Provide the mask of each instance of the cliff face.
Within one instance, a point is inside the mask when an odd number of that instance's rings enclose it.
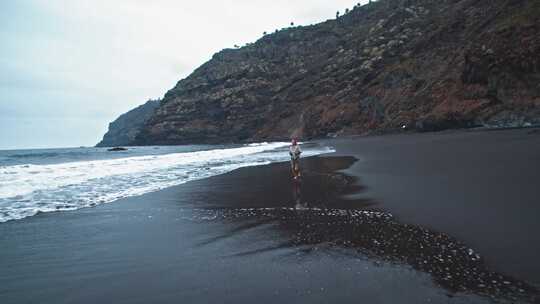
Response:
[[[254,43],[238,49],[228,49],[221,51],[166,93],[161,104],[144,125],[132,144],[157,144],[210,143],[238,141],[283,139],[291,136],[312,137],[334,134],[355,134],[397,129],[404,127],[420,130],[433,130],[480,125],[526,125],[540,122],[540,1],[520,0],[381,0],[355,9],[340,18],[312,26],[288,28],[266,36]]]
[[[149,100],[144,104],[120,116],[113,122],[109,124],[108,132],[104,135],[103,140],[96,145],[98,147],[108,147],[129,145],[134,142],[136,136],[137,136],[147,120],[151,117],[159,106],[160,102],[159,100]]]

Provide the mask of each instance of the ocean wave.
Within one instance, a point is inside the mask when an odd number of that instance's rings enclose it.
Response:
[[[13,154],[6,156],[9,158],[35,158],[39,157],[43,158],[52,157],[56,157],[60,155],[60,153],[56,152],[42,152],[40,153],[29,153]]]
[[[289,143],[278,142],[229,148],[170,154],[139,156],[101,160],[81,161],[42,165],[26,164],[22,165],[0,166],[0,222],[24,218],[42,212],[73,210],[110,202],[124,197],[135,196],[191,181],[225,173],[241,167],[259,165],[288,160],[285,148]],[[304,155],[308,156],[332,152],[328,147],[315,147],[306,150]]]

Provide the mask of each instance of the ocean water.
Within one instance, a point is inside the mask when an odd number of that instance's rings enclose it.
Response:
[[[225,173],[238,168],[288,160],[288,142],[273,142],[241,145],[201,146],[173,146],[131,147],[128,151],[110,152],[105,148],[84,148],[13,150],[0,151],[0,222],[25,218],[43,212],[67,211],[112,202],[120,198],[138,195],[191,181]],[[332,148],[311,144],[302,144],[303,157],[333,152]]]

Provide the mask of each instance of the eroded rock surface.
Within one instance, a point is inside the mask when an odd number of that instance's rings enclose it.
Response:
[[[253,43],[241,48],[223,50],[166,93],[162,103],[130,144],[215,143],[283,139],[293,136],[312,137],[347,134],[361,134],[405,128],[426,131],[476,126],[526,126],[540,123],[540,2],[524,0],[503,1],[449,0],[381,0],[362,6],[358,6],[343,16],[316,25],[286,28],[265,36]]]
[[[111,147],[128,145],[133,142],[146,122],[154,113],[159,106],[160,102],[159,100],[149,100],[144,104],[120,116],[113,122],[109,124],[108,132],[104,136],[102,141],[96,145],[98,147]]]

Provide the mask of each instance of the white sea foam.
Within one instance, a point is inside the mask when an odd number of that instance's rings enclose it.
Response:
[[[61,163],[57,164],[0,166],[0,222],[19,219],[41,212],[72,210],[109,202],[125,197],[138,195],[195,180],[227,172],[238,168],[287,160],[288,156],[284,149],[289,143],[277,143],[253,144],[235,148],[157,155]],[[320,147],[305,150],[306,156],[332,152],[331,148]]]

